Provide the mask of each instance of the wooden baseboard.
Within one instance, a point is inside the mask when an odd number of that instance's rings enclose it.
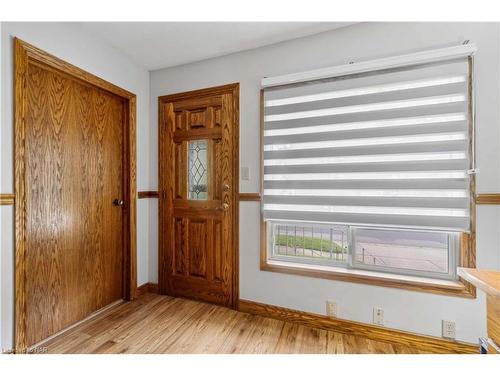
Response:
[[[142,294],[149,293],[153,293],[158,294],[158,284],[156,283],[149,283],[149,282],[142,285],[137,288],[137,296],[144,295]]]
[[[415,334],[403,331],[353,321],[327,317],[321,315],[303,312],[286,308],[240,299],[238,307],[239,311],[299,324],[310,326],[316,328],[339,332],[345,334],[360,336],[375,340],[404,345],[419,349],[426,352],[448,354],[452,353],[467,354],[478,354],[479,350],[478,346],[471,344],[447,340],[429,336]]]

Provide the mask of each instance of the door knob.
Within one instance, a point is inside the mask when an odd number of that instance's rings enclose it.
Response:
[[[229,204],[227,203],[223,203],[218,209],[218,210],[223,211],[224,211],[228,210],[229,206]]]
[[[124,201],[120,199],[114,199],[113,201],[113,205],[118,206],[122,206],[124,205]]]
[[[228,192],[230,190],[230,186],[228,184],[224,184],[223,186],[223,190],[224,192]]]

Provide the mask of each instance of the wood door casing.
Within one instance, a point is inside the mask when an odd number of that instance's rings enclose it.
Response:
[[[159,97],[159,237],[159,287],[160,293],[191,298],[228,306],[236,306],[238,291],[238,262],[237,245],[238,229],[237,224],[238,206],[238,95],[239,85],[235,84],[191,92]],[[189,154],[188,149],[190,142],[206,142],[207,170],[206,199],[197,200],[189,199]]]
[[[16,39],[15,122],[16,145],[15,149],[16,199],[16,352],[24,352],[30,346],[85,318],[93,312],[121,298],[132,299],[135,293],[135,96],[36,48]],[[113,199],[124,199],[124,206],[113,205]]]

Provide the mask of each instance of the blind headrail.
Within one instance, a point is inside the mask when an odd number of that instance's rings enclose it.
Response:
[[[387,69],[396,68],[412,65],[429,63],[448,60],[456,58],[467,57],[472,55],[476,52],[477,48],[474,43],[424,51],[408,54],[358,62],[302,72],[263,78],[261,81],[261,87],[266,88],[314,80],[330,78],[347,75]]]

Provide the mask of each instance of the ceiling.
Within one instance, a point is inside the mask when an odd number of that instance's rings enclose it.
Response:
[[[149,70],[154,70],[193,62],[272,44],[346,26],[352,23],[342,22],[79,22],[78,25],[98,37],[130,57],[133,61]]]

